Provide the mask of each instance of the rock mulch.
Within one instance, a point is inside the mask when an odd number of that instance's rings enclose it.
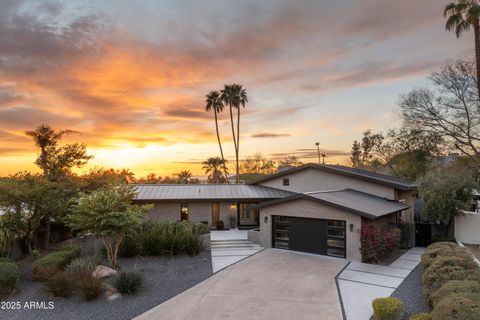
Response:
[[[170,257],[143,257],[120,259],[119,263],[123,269],[138,269],[144,276],[144,289],[139,293],[132,296],[125,296],[111,301],[107,301],[103,292],[97,299],[90,302],[85,301],[79,291],[70,299],[56,298],[44,291],[42,283],[35,283],[28,280],[28,270],[23,274],[18,293],[3,300],[2,307],[8,307],[0,310],[0,319],[17,320],[32,320],[99,319],[131,319],[167,300],[206,279],[212,275],[211,255],[209,251],[203,251],[199,255],[192,257],[185,255]],[[10,309],[18,305],[20,309]]]
[[[396,290],[395,290],[391,296],[402,300],[405,305],[405,307],[403,319],[408,320],[409,317],[414,314],[424,312],[428,313],[432,310],[424,303],[423,295],[422,280],[423,267],[420,263],[405,279]]]

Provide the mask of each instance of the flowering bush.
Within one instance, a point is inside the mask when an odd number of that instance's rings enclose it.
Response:
[[[361,249],[362,257],[363,261],[368,262],[373,262],[377,263],[385,258],[389,257],[393,253],[397,246],[399,240],[398,235],[391,232],[387,230],[383,230],[374,226],[362,226],[360,239],[361,243]]]

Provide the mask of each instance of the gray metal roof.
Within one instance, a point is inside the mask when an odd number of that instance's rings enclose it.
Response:
[[[415,182],[404,180],[391,176],[372,172],[365,170],[338,165],[306,164],[302,166],[290,168],[262,178],[252,183],[254,184],[269,180],[299,171],[310,168],[316,169],[338,174],[350,176],[363,180],[385,185],[403,190],[412,190],[416,188]]]
[[[316,201],[353,212],[369,219],[374,219],[393,213],[407,209],[411,206],[392,200],[390,200],[351,189],[343,189],[345,190],[318,192],[310,192],[294,195],[281,199],[261,203],[256,207],[264,207],[278,204],[299,199],[304,199]]]
[[[256,185],[230,184],[148,184],[144,185],[134,185],[137,192],[137,196],[135,200],[150,201],[187,200],[259,200],[263,199],[266,200],[282,198],[295,194],[287,191],[272,188]]]

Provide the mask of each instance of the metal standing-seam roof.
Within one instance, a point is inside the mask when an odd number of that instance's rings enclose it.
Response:
[[[292,195],[296,193],[258,185],[226,184],[148,184],[146,185],[135,185],[134,187],[137,192],[135,200],[142,201],[157,201],[180,200],[239,200],[274,199],[283,198]]]
[[[298,199],[304,199],[316,201],[339,208],[348,210],[369,219],[374,219],[393,213],[408,209],[410,206],[400,202],[383,198],[355,190],[351,189],[343,189],[345,190],[331,191],[306,192],[308,193],[297,194],[281,199],[274,200],[262,203],[256,206],[260,208],[278,204]]]

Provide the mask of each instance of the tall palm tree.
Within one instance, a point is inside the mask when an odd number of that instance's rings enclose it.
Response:
[[[236,159],[236,182],[239,183],[239,155],[240,133],[240,106],[244,107],[248,101],[246,90],[241,85],[237,84],[232,84],[230,85],[226,85],[222,91],[222,100],[229,106],[233,138],[234,142],[235,151]],[[232,109],[237,108],[237,130],[235,135],[233,119],[233,114]]]
[[[210,91],[206,96],[205,104],[205,109],[208,113],[208,111],[213,110],[214,112],[216,131],[217,138],[223,163],[223,168],[225,176],[226,181],[228,182],[228,178],[226,164],[221,143],[218,124],[218,114],[224,110],[224,105],[221,96],[220,92],[216,91]]]
[[[49,147],[55,147],[63,136],[79,132],[71,130],[66,129],[66,130],[55,131],[48,125],[42,124],[33,131],[26,131],[25,134],[33,138],[35,145],[40,148],[40,153],[39,157],[36,161],[36,163],[43,171],[45,177],[49,176]]]
[[[221,171],[222,165],[223,167],[226,161],[227,160],[224,160],[219,157],[211,157],[202,163],[203,165],[202,169],[205,170],[205,174],[207,175],[207,179],[209,183],[220,183],[225,182],[225,179]],[[227,170],[227,174],[228,176],[228,172]]]
[[[177,177],[179,183],[184,184],[188,184],[193,175],[189,170],[184,170],[179,173],[175,174]]]
[[[472,26],[474,33],[477,80],[477,89],[480,98],[480,4],[478,0],[457,0],[446,5],[444,11],[444,17],[447,18],[446,25],[446,30],[451,31],[455,31],[457,38],[460,37],[463,32],[469,31]]]

